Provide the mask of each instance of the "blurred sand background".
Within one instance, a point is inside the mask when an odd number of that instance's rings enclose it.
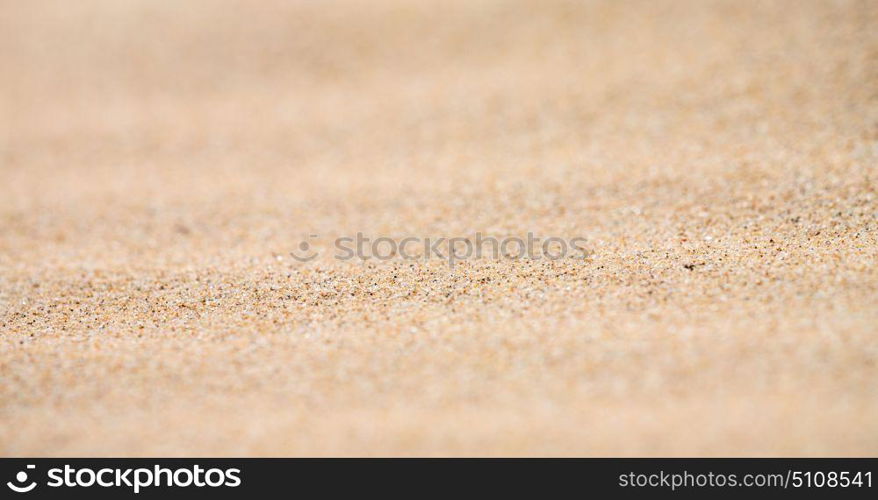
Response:
[[[878,451],[878,1],[356,1],[2,1],[0,5],[0,451],[4,455],[875,455]],[[312,232],[314,248],[328,250],[334,237],[359,231],[375,236],[557,235],[586,237],[595,255],[583,261],[480,260],[449,268],[443,262],[337,262],[326,255],[302,265],[287,254]]]

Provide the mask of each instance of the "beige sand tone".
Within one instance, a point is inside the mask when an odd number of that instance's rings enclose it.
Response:
[[[376,455],[695,455],[873,455],[878,453],[878,197],[878,3],[871,1],[497,1],[163,2],[145,1],[9,2],[0,2],[0,450],[5,455]],[[359,231],[375,236],[559,235],[587,237],[594,256],[586,260],[467,262],[450,270],[443,262],[338,262],[329,257],[333,238]],[[311,232],[324,255],[308,265],[293,261],[287,253]]]

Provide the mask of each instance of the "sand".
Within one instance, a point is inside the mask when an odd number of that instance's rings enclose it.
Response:
[[[357,1],[291,2],[90,0],[79,2],[3,2],[0,6],[0,453],[6,456],[131,455],[794,455],[876,455],[878,443],[878,5],[873,1]],[[438,260],[339,261],[332,257],[333,239],[359,232],[376,237],[522,236],[584,237],[592,254],[587,259],[469,259],[452,267]],[[303,240],[320,255],[304,264],[289,256]]]

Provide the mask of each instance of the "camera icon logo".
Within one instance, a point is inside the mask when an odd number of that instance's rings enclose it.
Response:
[[[28,473],[25,471],[19,471],[15,477],[15,483],[11,481],[7,482],[7,486],[14,491],[18,493],[25,493],[34,489],[37,485],[37,483],[33,481],[29,484],[25,485],[24,484],[28,479]],[[35,465],[29,464],[25,467],[28,469],[35,469]]]
[[[295,259],[300,262],[308,262],[312,260],[318,256],[318,252],[311,251],[310,243],[306,240],[302,240],[298,245],[298,249],[290,252],[290,255]],[[309,239],[315,238],[319,235],[314,234],[310,234]]]

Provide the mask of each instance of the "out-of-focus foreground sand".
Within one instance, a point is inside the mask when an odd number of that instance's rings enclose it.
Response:
[[[0,450],[5,455],[321,455],[325,454],[750,455],[878,454],[878,28],[878,3],[871,1],[371,1],[136,1],[24,2],[0,1]],[[331,258],[333,237],[359,232],[374,236],[558,235],[586,237],[594,255],[586,260],[479,260],[448,268],[443,262],[340,262]],[[309,265],[293,261],[288,254],[306,236],[323,255]]]

